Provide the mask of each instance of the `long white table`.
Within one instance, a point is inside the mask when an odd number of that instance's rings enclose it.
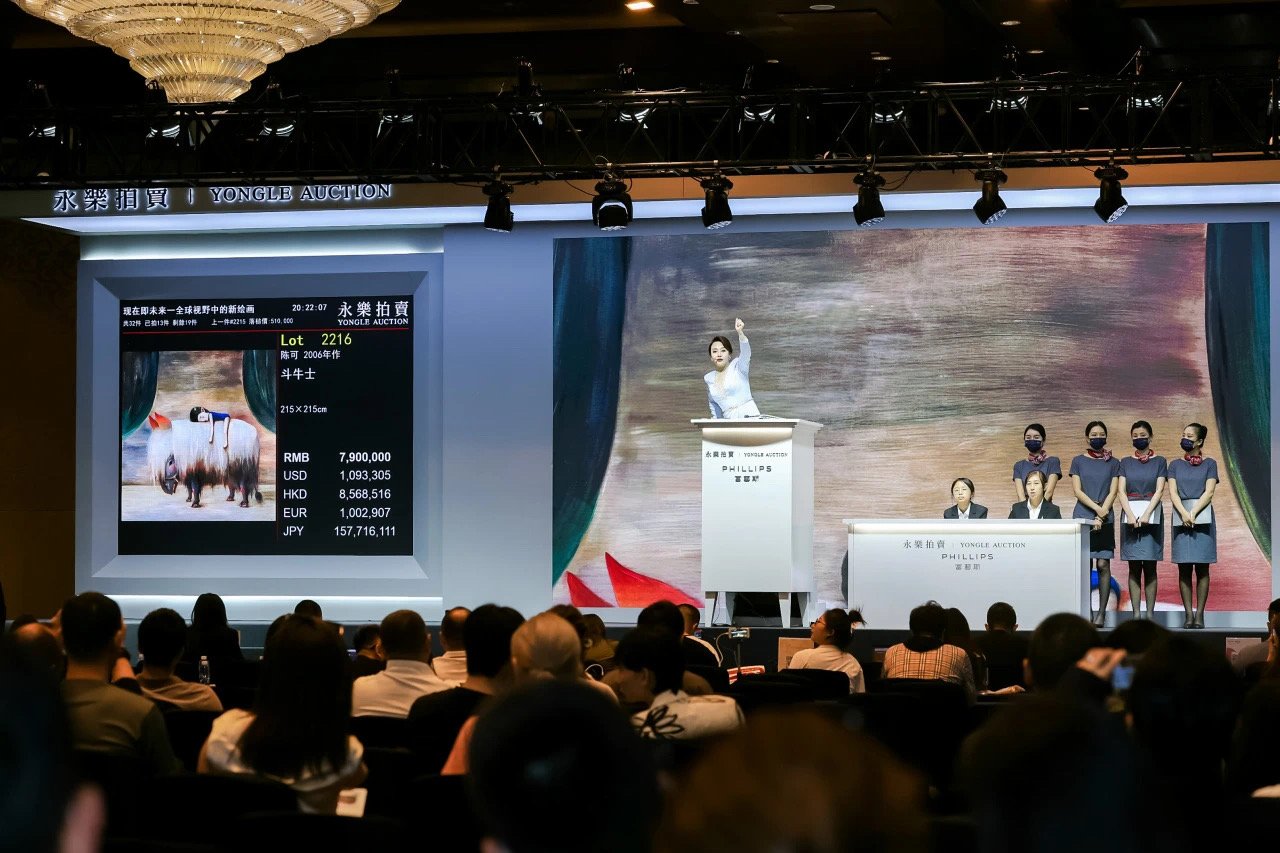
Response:
[[[870,627],[877,629],[907,629],[910,610],[929,600],[963,611],[975,631],[981,630],[989,605],[1000,600],[1015,607],[1020,625],[1029,629],[1049,615],[1063,611],[1090,615],[1089,554],[1089,523],[1081,520],[894,520],[846,519],[849,546],[848,606],[861,607]]]

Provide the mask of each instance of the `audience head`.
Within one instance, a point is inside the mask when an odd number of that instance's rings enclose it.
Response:
[[[1172,633],[1169,630],[1149,619],[1132,619],[1119,624],[1106,638],[1105,645],[1111,648],[1123,649],[1130,655],[1141,655],[1154,645],[1171,637]]]
[[[866,621],[862,613],[860,608],[856,608],[848,610],[848,615],[851,625],[851,629],[855,629],[859,626],[866,626]]]
[[[614,686],[622,702],[628,704],[651,704],[657,694],[681,689],[685,667],[683,651],[678,637],[663,627],[650,626],[637,628],[627,633],[619,642],[614,657],[617,667],[614,677],[618,679]]]
[[[946,608],[945,613],[945,625],[943,636],[943,642],[968,650],[972,645],[972,635],[969,623],[963,613],[957,608]]]
[[[264,654],[266,649],[270,644],[272,639],[289,618],[290,614],[284,614],[276,618],[268,627],[265,633],[264,642]]]
[[[379,631],[379,641],[384,657],[388,660],[407,660],[427,662],[430,656],[430,635],[420,614],[412,610],[402,609],[388,614],[381,623]]]
[[[1275,630],[1280,621],[1280,597],[1269,603],[1267,614],[1268,618],[1267,625],[1269,631]]]
[[[683,634],[687,636],[692,635],[696,632],[700,622],[700,611],[692,605],[687,603],[682,603],[678,606],[683,618]]]
[[[369,624],[363,626],[356,631],[352,641],[354,649],[358,652],[369,652],[369,656],[378,657],[377,646],[380,636],[380,625]]]
[[[186,624],[180,614],[170,608],[162,608],[150,612],[141,622],[138,629],[138,647],[148,668],[171,671],[183,653],[186,640]]]
[[[607,639],[607,633],[605,624],[602,618],[596,614],[585,614],[583,618],[586,627],[587,637],[594,645]]]
[[[25,657],[35,670],[46,675],[55,682],[62,680],[65,669],[65,660],[62,648],[57,638],[49,627],[32,618],[28,621],[11,627],[5,638],[16,653]]]
[[[938,640],[942,639],[946,626],[946,611],[936,602],[930,601],[913,609],[909,616],[909,629],[914,636],[921,637],[928,637]]]
[[[1280,681],[1262,681],[1249,692],[1244,701],[1233,745],[1229,777],[1233,788],[1239,793],[1247,796],[1260,788],[1280,784],[1280,728],[1275,724],[1280,717]]]
[[[573,627],[579,638],[582,654],[584,655],[590,644],[588,640],[586,623],[583,615],[577,607],[567,604],[557,604],[546,612],[560,617],[566,621]]]
[[[684,635],[685,620],[678,607],[673,602],[662,600],[651,604],[643,609],[637,619],[637,628],[657,627],[670,632],[678,638]]]
[[[1026,678],[1028,684],[1040,689],[1053,689],[1065,673],[1072,669],[1088,650],[1101,645],[1100,638],[1096,629],[1090,622],[1075,614],[1060,613],[1049,616],[1037,626],[1029,642]]]
[[[323,613],[321,607],[315,600],[305,599],[298,602],[293,611],[294,615],[310,617],[319,620],[323,620]]]
[[[641,853],[650,849],[653,827],[661,808],[661,798],[649,750],[610,700],[583,684],[552,681],[529,684],[497,701],[477,722],[470,749],[468,785],[472,801],[490,839],[509,853]],[[564,814],[572,803],[572,827],[547,816]],[[557,618],[546,614],[530,619]]]
[[[109,663],[119,655],[123,638],[124,626],[120,609],[114,601],[101,593],[85,592],[66,601],[61,610],[60,622],[63,644],[68,660],[84,663]]]
[[[583,644],[578,633],[568,621],[552,612],[545,612],[532,617],[517,628],[511,638],[511,658],[513,674],[517,681],[545,679],[575,680],[583,677],[581,656]]]
[[[472,611],[465,621],[463,628],[464,641],[467,652],[467,671],[469,675],[495,679],[509,664],[511,657],[511,637],[524,620],[520,613],[512,608],[487,603]]]
[[[877,851],[881,853],[921,853],[928,850],[927,821],[923,807],[925,787],[922,781],[870,737],[848,731],[814,711],[762,711],[748,719],[747,725],[710,746],[681,781],[669,800],[653,849],[659,853],[683,853],[705,847],[710,838],[717,848],[745,853]]]
[[[351,680],[347,650],[334,625],[310,617],[293,615],[284,616],[273,636],[266,643],[260,680],[253,709],[255,717],[241,737],[240,749],[246,763],[260,773],[283,777],[294,776],[307,769],[318,770],[327,762],[334,768],[343,766],[347,753],[347,733],[351,711]]]
[[[225,604],[222,598],[214,593],[203,593],[197,599],[192,610],[191,621],[191,628],[197,632],[205,632],[229,627]]]
[[[1010,604],[1003,602],[996,602],[989,607],[986,617],[986,631],[1004,631],[1012,633],[1018,628],[1016,611]]]
[[[833,608],[825,611],[811,626],[811,638],[815,645],[832,645],[841,650],[845,649],[851,640],[852,630],[852,623],[849,613],[839,608]]]
[[[440,639],[442,648],[447,652],[466,651],[463,627],[470,613],[466,607],[455,607],[447,610],[442,619],[440,629]]]
[[[39,620],[34,615],[27,613],[17,615],[9,624],[8,632],[12,633],[25,626],[31,624],[39,624]]]

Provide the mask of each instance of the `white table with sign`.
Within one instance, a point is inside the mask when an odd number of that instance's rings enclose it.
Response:
[[[850,607],[862,607],[871,627],[878,629],[907,629],[910,610],[931,599],[964,612],[974,630],[980,630],[989,605],[1000,600],[1014,606],[1021,626],[1028,630],[1052,613],[1071,612],[1088,617],[1090,610],[1089,522],[1084,520],[927,520],[847,519],[849,558],[847,600]]]
[[[802,620],[808,617],[813,581],[814,437],[822,424],[791,418],[697,419],[690,422],[701,431],[702,485],[702,580],[709,621],[714,618],[717,593],[728,606],[728,617],[732,619],[732,595],[741,592],[776,593],[784,626],[789,626],[792,596],[799,597]]]

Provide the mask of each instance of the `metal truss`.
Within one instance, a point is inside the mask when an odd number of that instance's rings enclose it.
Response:
[[[0,188],[369,181],[470,183],[489,180],[496,171],[511,183],[598,179],[607,170],[628,177],[782,174],[861,171],[871,163],[882,172],[1052,166],[1259,160],[1277,157],[1280,116],[1276,79],[1270,75],[1217,75],[1182,78],[1101,79],[1054,76],[965,83],[930,83],[894,90],[799,89],[782,92],[635,91],[355,101],[277,100],[273,103],[62,110],[12,104],[0,109]]]

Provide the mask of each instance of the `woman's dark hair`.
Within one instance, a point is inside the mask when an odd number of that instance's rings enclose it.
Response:
[[[1207,427],[1201,424],[1193,422],[1194,423],[1187,424],[1187,427],[1195,429],[1198,437],[1197,440],[1203,442],[1207,437],[1208,431]]]
[[[559,616],[569,623],[574,629],[582,646],[584,655],[589,644],[587,626],[583,615],[577,607],[569,604],[558,604],[550,608],[547,612]]]
[[[200,414],[205,411],[204,407],[198,406],[191,407],[189,414],[189,420],[192,422],[197,422]]]
[[[1142,428],[1146,430],[1149,436],[1154,437],[1154,432],[1149,422],[1142,420],[1138,420],[1132,424],[1130,431],[1131,433],[1138,428]]]
[[[958,483],[962,483],[966,485],[972,495],[976,493],[976,490],[972,480],[966,477],[959,477],[953,481],[950,487],[950,491],[954,491],[955,485]]]
[[[1047,478],[1043,471],[1037,470],[1033,470],[1028,473],[1024,479],[1024,486],[1034,477],[1039,479],[1043,488],[1047,488]]]
[[[1047,441],[1047,433],[1043,425],[1037,423],[1033,423],[1025,427],[1023,433],[1025,438],[1026,432],[1034,430],[1040,434],[1042,441]]]
[[[351,712],[351,679],[346,648],[333,625],[310,617],[289,615],[266,643],[252,721],[241,736],[239,747],[245,763],[261,774],[284,777],[297,775],[308,770],[319,773],[327,766],[335,770],[344,766],[348,752],[348,730]]]
[[[708,345],[708,355],[710,355],[711,347],[718,342],[722,344],[731,355],[733,352],[733,348],[732,344],[726,336],[716,335]]]
[[[225,604],[219,595],[212,593],[203,593],[197,599],[192,610],[191,621],[191,628],[198,634],[211,633],[228,627],[228,620]]]
[[[353,648],[358,651],[374,647],[380,637],[381,630],[380,625],[372,624],[362,626],[356,631],[353,640]]]
[[[942,638],[945,643],[959,647],[967,651],[973,646],[971,630],[968,622],[962,611],[957,608],[946,608],[946,623]]]
[[[1084,430],[1084,435],[1087,439],[1090,433],[1095,426],[1100,426],[1109,436],[1109,431],[1105,423],[1099,420],[1095,420],[1088,423]]]
[[[865,626],[867,623],[859,607],[848,610],[848,614],[851,626],[856,625],[861,625]]]
[[[839,649],[843,650],[847,647],[851,639],[852,629],[852,621],[849,613],[842,609],[836,608],[825,611],[821,616],[831,636],[832,643]]]

